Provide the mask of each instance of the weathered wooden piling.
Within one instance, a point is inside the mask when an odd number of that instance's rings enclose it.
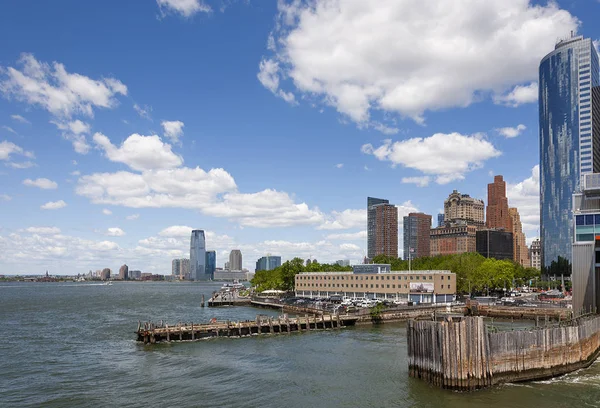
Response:
[[[138,321],[137,336],[137,341],[147,344],[152,344],[162,342],[185,341],[195,341],[209,338],[228,337],[245,337],[255,335],[289,333],[300,331],[322,330],[354,326],[358,318],[350,315],[327,315],[321,316],[318,321],[316,315],[312,322],[308,315],[304,317],[291,318],[287,317],[274,319],[272,317],[258,316],[253,320],[234,322],[228,321],[220,322],[213,319],[208,323],[200,324],[196,323],[184,324],[180,322],[176,325],[161,324],[157,326],[149,322],[143,325]]]
[[[441,322],[409,320],[407,331],[409,375],[426,381],[443,388],[459,390],[472,390],[506,382],[515,382],[547,378],[567,373],[590,365],[600,355],[600,316],[587,317],[540,328],[497,332],[488,332],[482,317],[467,317],[456,320],[449,318]]]

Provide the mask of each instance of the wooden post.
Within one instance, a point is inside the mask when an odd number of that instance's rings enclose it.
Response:
[[[191,332],[192,340],[195,340],[195,335],[193,321],[191,324]]]
[[[205,296],[206,295],[202,294],[201,299],[201,307],[204,307],[205,305]]]
[[[167,335],[167,342],[170,342],[170,334],[168,324],[165,324],[166,331]]]

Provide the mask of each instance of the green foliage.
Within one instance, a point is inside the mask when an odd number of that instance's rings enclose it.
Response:
[[[353,269],[348,266],[346,267],[335,264],[326,264],[312,263],[306,266],[301,258],[297,257],[287,261],[279,267],[269,271],[257,271],[251,282],[258,292],[270,289],[290,291],[294,291],[295,275],[304,272],[335,272],[350,271]]]
[[[371,308],[370,309],[370,315],[372,319],[372,320],[377,321],[381,320],[384,307],[381,303],[378,303],[378,304]]]

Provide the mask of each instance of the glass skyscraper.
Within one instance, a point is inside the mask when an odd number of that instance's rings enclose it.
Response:
[[[586,174],[600,171],[600,140],[592,137],[592,87],[600,85],[600,77],[598,56],[591,40],[576,36],[558,42],[554,50],[543,58],[539,67],[539,118],[540,142],[540,220],[542,247],[542,268],[547,268],[560,257],[571,262],[571,247],[573,240],[572,209],[572,194],[580,190],[581,177]]]
[[[190,279],[198,281],[207,280],[210,278],[210,274],[207,274],[205,268],[206,264],[205,235],[203,230],[193,230],[191,234],[190,249]]]
[[[264,256],[257,260],[256,267],[255,271],[259,271],[264,270],[269,271],[281,266],[281,256],[274,256],[268,255]]]
[[[205,272],[208,276],[209,279],[214,280],[214,273],[216,269],[216,251],[212,250],[208,251],[206,251],[206,255]]]

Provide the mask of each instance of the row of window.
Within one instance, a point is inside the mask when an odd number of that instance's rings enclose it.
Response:
[[[296,277],[299,280],[348,280],[364,280],[379,280],[380,276],[376,275],[367,276],[353,275],[332,276],[312,275],[303,275],[301,274]],[[420,280],[421,276],[423,280],[434,280],[432,275],[427,276],[425,275],[404,275],[404,280]],[[396,280],[396,275],[386,276],[381,276],[381,280]],[[440,279],[443,280],[445,279],[450,280],[452,275],[440,275]],[[402,280],[402,276],[398,276],[398,280]]]
[[[325,284],[321,283],[313,285],[309,283],[298,283],[296,286],[299,288],[308,288],[313,286],[315,287],[344,288],[380,288],[379,284],[364,284],[356,284],[356,286],[353,284]],[[381,288],[393,289],[397,288],[395,284],[386,284],[388,285],[381,284]],[[440,285],[442,290],[446,286],[447,290],[451,288],[449,284],[445,285]],[[404,283],[403,287],[408,290],[408,285]],[[398,284],[398,289],[402,288],[402,284]]]

